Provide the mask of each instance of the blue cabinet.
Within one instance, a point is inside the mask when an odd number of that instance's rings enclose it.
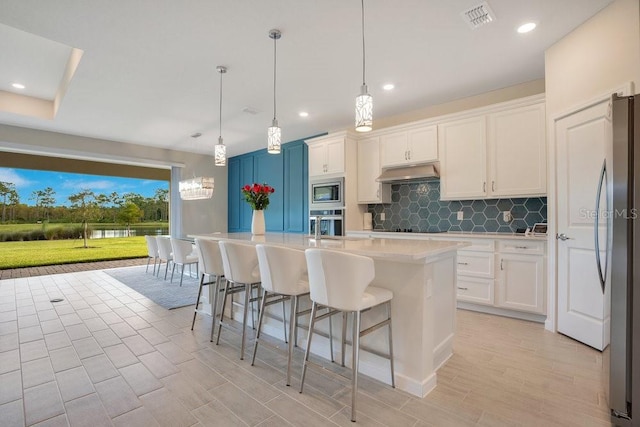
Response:
[[[266,230],[300,233],[308,233],[308,156],[307,147],[303,140],[282,144],[282,153],[278,155],[267,154],[266,149],[245,154],[228,159],[228,232],[239,232],[250,231],[252,212],[241,193],[242,186],[256,182],[268,184],[276,189],[275,193],[270,196],[270,203],[265,213]]]
[[[308,152],[306,144],[303,141],[301,144],[291,145],[287,143],[287,149],[283,151],[284,167],[284,231],[295,233],[308,233]]]

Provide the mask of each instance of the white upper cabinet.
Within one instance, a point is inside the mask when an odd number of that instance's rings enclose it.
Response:
[[[341,136],[314,141],[307,142],[308,146],[309,166],[309,177],[332,175],[340,175],[345,173],[345,139]]]
[[[545,108],[543,103],[530,106],[517,108],[488,115],[488,149],[490,193],[494,197],[499,197],[529,195],[542,195],[546,193],[546,149],[545,126]]]
[[[381,167],[392,167],[429,162],[438,160],[437,125],[427,126],[428,127],[419,128],[383,135],[380,138],[381,152]]]
[[[377,182],[376,179],[381,173],[380,160],[380,143],[378,137],[363,139],[358,141],[357,155],[358,171],[358,184],[357,188],[358,198],[358,203],[391,203],[391,196],[390,185]]]
[[[506,109],[473,117],[445,123],[439,125],[438,134],[441,182],[441,199],[446,200],[540,196],[546,194],[546,156],[545,111],[544,102],[537,102],[530,105]]]
[[[484,116],[475,117],[444,123],[438,126],[438,140],[440,160],[441,192],[441,199],[455,200],[459,199],[484,198],[487,194],[486,169],[486,121]]]

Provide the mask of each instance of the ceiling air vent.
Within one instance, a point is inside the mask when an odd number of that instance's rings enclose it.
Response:
[[[475,29],[483,25],[490,23],[496,19],[494,14],[487,2],[483,2],[478,5],[467,10],[462,12],[461,15],[466,23],[473,29]]]

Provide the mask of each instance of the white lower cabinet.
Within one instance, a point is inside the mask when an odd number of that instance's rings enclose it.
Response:
[[[457,299],[460,301],[464,301],[472,303],[487,305],[494,305],[494,280],[465,276],[459,274],[457,282]]]
[[[474,239],[472,245],[458,251],[457,264],[457,297],[458,301],[542,315],[546,314],[545,241],[508,240]]]
[[[457,300],[462,308],[536,321],[543,321],[546,314],[546,240],[522,237],[500,239],[490,235],[479,237],[477,233],[470,237],[452,233],[426,237],[418,235],[409,236],[398,233],[380,233],[370,232],[359,234],[351,233],[347,235],[365,235],[369,237],[442,240],[465,242],[469,244],[457,252]]]
[[[506,242],[500,242],[498,246],[497,263],[496,298],[496,305],[504,308],[542,314],[546,314],[546,294],[545,290],[546,286],[545,269],[544,242],[528,242],[524,243]]]

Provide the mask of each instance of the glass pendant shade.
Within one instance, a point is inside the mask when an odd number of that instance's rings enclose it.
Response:
[[[273,116],[272,125],[268,129],[267,152],[270,154],[279,154],[281,151],[281,129],[278,125],[276,113],[276,95],[277,49],[276,51],[277,40],[281,38],[281,32],[276,29],[269,30],[269,37],[274,41],[273,84]]]
[[[362,83],[360,95],[356,96],[355,113],[355,130],[358,132],[368,132],[372,130],[373,122],[373,102],[372,97],[368,92],[365,78],[366,74],[365,25],[364,0],[361,0],[362,39]]]
[[[223,66],[217,66],[216,69],[220,75],[220,86],[219,109],[219,128],[220,132],[218,142],[214,147],[214,165],[222,167],[226,166],[226,147],[223,142],[222,133],[222,76],[227,72],[227,68]]]
[[[221,137],[220,137],[218,141],[218,145],[217,143],[214,148],[214,152],[215,166],[226,166],[226,147],[223,143],[223,141]]]
[[[272,126],[268,128],[268,143],[267,152],[270,154],[279,154],[281,151],[281,130],[278,124],[277,120],[273,120]]]
[[[373,103],[372,96],[368,94],[366,85],[363,85],[360,95],[356,97],[355,114],[355,130],[359,132],[368,132],[372,130],[373,116]]]

